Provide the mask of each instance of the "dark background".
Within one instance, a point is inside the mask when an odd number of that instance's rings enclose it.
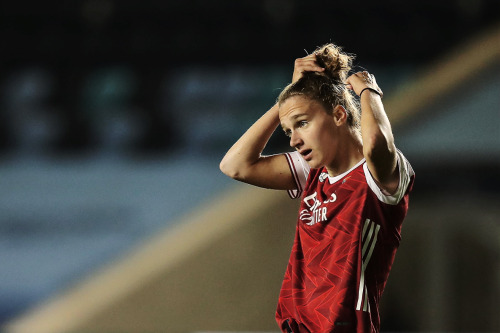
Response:
[[[42,68],[50,73],[50,88],[39,102],[55,107],[51,112],[58,120],[59,130],[51,139],[50,148],[65,151],[85,150],[97,144],[91,118],[82,93],[88,74],[102,68],[124,66],[133,77],[123,103],[144,109],[137,115],[142,125],[142,133],[133,144],[141,151],[166,151],[178,143],[179,136],[167,121],[171,106],[160,105],[161,84],[171,71],[184,66],[213,66],[222,72],[228,65],[264,66],[280,65],[292,68],[294,59],[327,42],[333,42],[344,47],[346,51],[357,54],[359,62],[386,65],[401,64],[418,68],[435,60],[443,53],[498,21],[500,10],[500,2],[495,0],[478,0],[412,1],[403,3],[399,1],[291,1],[277,0],[255,1],[133,1],[89,0],[85,1],[3,1],[0,7],[0,80],[4,82],[24,68]],[[12,116],[5,111],[6,96],[4,92],[2,101],[0,146],[6,151],[17,148]]]
[[[263,1],[151,1],[110,0],[48,1],[20,0],[0,2],[0,266],[0,325],[34,307],[113,260],[150,235],[164,229],[207,198],[214,199],[232,182],[218,171],[219,159],[239,135],[273,103],[280,89],[291,80],[293,61],[329,41],[357,55],[356,69],[366,68],[375,74],[387,97],[450,54],[460,54],[463,44],[500,23],[500,0],[370,1],[269,0]],[[417,177],[409,218],[408,234],[395,267],[397,279],[390,280],[383,321],[387,331],[489,331],[497,327],[499,251],[496,206],[499,196],[498,140],[498,63],[435,102],[418,119],[408,118],[394,130],[399,144],[416,171]],[[281,151],[290,147],[283,135],[271,141],[271,148]],[[125,317],[109,317],[115,331]],[[485,316],[478,326],[469,313]],[[161,297],[159,306],[178,308]],[[254,231],[257,244],[266,225]],[[199,282],[186,279],[186,291]],[[158,318],[168,318],[159,310]],[[151,313],[145,306],[145,319]]]

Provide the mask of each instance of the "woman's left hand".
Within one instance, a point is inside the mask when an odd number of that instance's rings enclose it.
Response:
[[[383,93],[378,85],[375,78],[373,74],[371,74],[366,71],[361,71],[363,72],[358,72],[353,74],[346,80],[347,88],[352,90],[359,96],[362,90],[366,88],[369,88],[377,91],[382,98]]]

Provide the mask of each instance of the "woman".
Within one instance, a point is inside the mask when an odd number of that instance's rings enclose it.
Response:
[[[267,188],[288,190],[293,198],[302,197],[294,244],[280,294],[276,318],[282,332],[380,332],[378,305],[400,240],[401,225],[408,209],[408,195],[413,185],[414,173],[409,163],[395,146],[392,131],[381,100],[383,95],[373,75],[366,72],[359,72],[347,77],[354,59],[332,43],[319,48],[312,54],[296,60],[292,81],[281,93],[276,104],[246,131],[225,155],[220,165],[221,170],[230,177],[250,184]],[[280,123],[295,152],[267,156],[261,155],[270,137]]]

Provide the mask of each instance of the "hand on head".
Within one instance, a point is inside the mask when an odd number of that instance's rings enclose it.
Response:
[[[313,53],[309,55],[302,58],[295,59],[294,70],[292,79],[292,83],[294,83],[300,79],[303,75],[304,72],[323,72],[324,68],[320,67],[317,63],[316,59],[316,55],[317,54]]]
[[[364,89],[367,88],[376,91],[382,98],[383,93],[378,85],[374,76],[366,71],[360,71],[349,76],[345,82],[348,89],[352,90],[359,96]],[[294,70],[292,79],[292,83],[294,83],[303,77],[304,72],[316,72],[321,73],[325,72],[325,68],[321,67],[318,63],[316,56],[316,53],[313,53],[304,57],[296,59],[294,65]]]
[[[377,91],[382,98],[383,93],[377,83],[375,78],[373,74],[371,74],[366,71],[361,71],[363,72],[358,72],[353,74],[346,79],[347,88],[353,90],[359,97],[361,93],[365,88],[371,89]]]

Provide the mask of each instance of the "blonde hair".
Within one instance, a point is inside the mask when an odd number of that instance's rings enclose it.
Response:
[[[288,85],[280,94],[277,100],[280,106],[286,100],[293,96],[300,95],[312,100],[316,100],[322,104],[328,112],[332,112],[335,106],[339,105],[343,106],[347,113],[347,122],[350,127],[360,128],[360,120],[359,101],[354,97],[354,93],[346,87],[345,81],[347,78],[355,56],[342,52],[341,47],[335,45],[330,43],[317,48],[314,52],[317,64],[325,69],[323,72],[304,72],[302,77],[295,82]]]

